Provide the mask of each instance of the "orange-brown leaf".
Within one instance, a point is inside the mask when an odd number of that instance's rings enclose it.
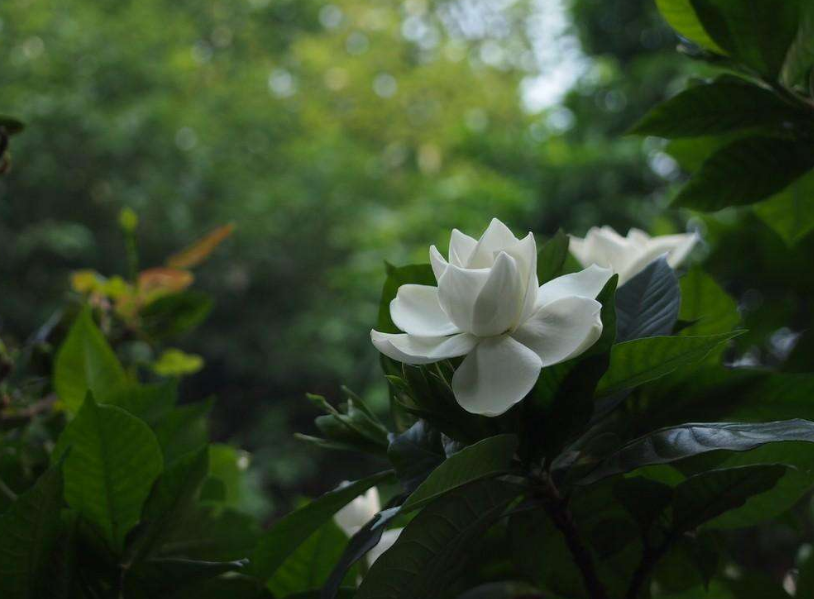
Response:
[[[227,238],[234,232],[235,225],[230,223],[226,225],[219,227],[209,233],[183,250],[175,254],[168,259],[166,265],[172,268],[192,268],[198,265],[208,258],[213,251]]]

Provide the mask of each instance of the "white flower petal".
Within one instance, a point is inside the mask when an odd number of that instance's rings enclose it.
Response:
[[[474,305],[472,325],[469,331],[478,337],[488,337],[501,334],[509,330],[517,321],[522,310],[525,291],[516,260],[505,252],[500,252],[494,265],[489,272],[489,276],[483,288],[478,295]]]
[[[449,262],[460,267],[465,267],[478,242],[473,238],[463,233],[457,229],[453,229],[451,235],[449,249]]]
[[[686,258],[701,238],[696,232],[691,234],[684,234],[668,235],[655,238],[651,241],[652,245],[658,249],[664,248],[663,251],[669,252],[668,258],[668,262],[671,267],[675,268],[681,264]]]
[[[612,270],[595,265],[592,265],[582,271],[561,276],[546,283],[539,288],[537,296],[537,309],[562,298],[574,296],[592,299],[596,297],[613,274]]]
[[[463,331],[471,332],[473,319],[475,302],[489,278],[490,269],[466,269],[458,267],[450,263],[438,283],[439,295],[439,301],[444,311],[455,325]]]
[[[529,233],[525,238],[519,241],[505,250],[505,252],[514,258],[517,263],[520,274],[524,287],[524,296],[523,305],[520,316],[517,322],[522,322],[534,312],[536,306],[538,286],[537,267],[537,252],[536,243],[533,234]]]
[[[447,261],[434,245],[430,247],[430,261],[433,272],[437,281],[440,281],[448,265]]]
[[[459,328],[454,325],[441,307],[438,297],[438,288],[429,286],[412,284],[406,284],[399,287],[396,298],[390,302],[390,314],[395,325],[403,331],[411,335],[427,337],[436,337],[449,335],[460,332]]]
[[[474,336],[463,333],[446,337],[421,337],[405,334],[389,334],[371,330],[371,339],[374,345],[380,352],[397,361],[412,365],[427,364],[454,357],[459,357],[467,354],[476,346],[477,340]]]
[[[372,566],[375,561],[385,552],[393,546],[402,532],[403,528],[398,528],[384,531],[378,544],[371,549],[367,554],[368,563]]]
[[[497,416],[504,413],[525,397],[537,381],[542,364],[537,354],[509,336],[484,338],[466,358],[453,375],[452,386],[457,402],[468,412],[488,416]]]
[[[350,537],[354,534],[363,526],[373,518],[381,509],[379,494],[376,487],[371,487],[366,493],[357,497],[352,501],[337,512],[334,516],[334,520],[339,527]]]
[[[603,326],[600,318],[601,304],[594,300],[581,297],[565,297],[542,306],[528,321],[511,334],[513,338],[535,352],[541,360],[544,367],[550,366],[579,355],[592,346],[601,336]]]
[[[488,268],[493,265],[498,252],[517,243],[517,239],[508,227],[499,220],[494,218],[478,242],[471,254],[466,264],[466,268]]]

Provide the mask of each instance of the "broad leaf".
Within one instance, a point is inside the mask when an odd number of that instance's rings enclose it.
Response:
[[[228,572],[236,572],[246,568],[246,560],[227,562],[210,562],[172,558],[155,558],[140,563],[127,571],[125,582],[125,592],[123,596],[140,598],[169,597],[173,594],[203,581],[208,581]]]
[[[391,470],[371,476],[334,490],[291,513],[275,524],[263,537],[254,551],[252,559],[252,574],[266,582],[291,554],[326,522],[330,520],[336,512],[371,487],[385,481],[392,476]]]
[[[510,470],[512,461],[518,445],[518,440],[515,435],[504,434],[485,439],[458,452],[448,458],[428,476],[408,498],[402,506],[402,513],[409,512],[422,506],[453,490],[478,480],[506,473]]]
[[[624,342],[614,346],[611,352],[610,367],[598,384],[597,395],[609,395],[622,390],[632,388],[670,373],[683,366],[700,361],[713,349],[737,335],[737,332],[714,335],[653,337]]]
[[[796,33],[800,15],[798,0],[789,0],[782,2],[771,0],[692,0],[693,7],[699,20],[712,39],[729,54],[769,78],[775,78],[779,73]]]
[[[751,450],[769,443],[792,441],[814,443],[814,422],[796,419],[785,421],[762,423],[692,423],[658,430],[630,442],[611,455],[579,482],[583,485],[590,484],[612,475],[628,472],[646,466],[668,463],[709,452],[721,450],[740,452]]]
[[[291,594],[320,589],[327,581],[335,565],[340,559],[348,543],[348,538],[334,522],[329,520],[303,543],[288,557],[267,582],[266,587],[277,597],[287,597]]]
[[[424,420],[419,420],[409,429],[400,435],[394,436],[391,441],[387,451],[387,455],[396,472],[397,477],[407,492],[413,492],[439,464],[446,458],[441,433],[435,430]]]
[[[198,450],[207,444],[209,439],[209,414],[213,406],[214,400],[208,399],[202,401],[173,408],[170,412],[163,415],[154,425],[154,431],[161,447],[166,464],[173,464],[179,459],[190,452]]]
[[[88,391],[92,392],[102,401],[126,384],[127,378],[123,368],[101,332],[93,321],[90,308],[85,307],[78,315],[57,354],[54,369],[54,386],[57,394],[64,403],[69,412],[76,413],[82,405]]]
[[[681,298],[679,283],[674,271],[667,262],[666,257],[660,257],[618,289],[615,297],[617,332],[616,340],[620,342],[647,337],[670,335],[678,317]]]
[[[661,14],[671,27],[684,37],[702,47],[721,54],[726,54],[708,35],[697,16],[690,0],[656,0],[656,4]]]
[[[151,384],[141,384],[131,383],[117,390],[108,397],[106,403],[120,407],[151,424],[156,424],[172,410],[177,400],[178,393],[177,389],[178,383],[174,379],[166,382]]]
[[[520,599],[541,596],[539,590],[528,584],[521,582],[497,582],[487,583],[467,591],[456,598],[458,599]]]
[[[60,510],[62,506],[63,485],[60,465],[55,465],[43,474],[33,487],[19,497],[0,518],[0,595],[5,599],[37,599],[51,596],[50,586],[58,582],[50,578],[48,564],[57,546],[60,532]]]
[[[668,138],[697,137],[726,133],[742,129],[752,129],[764,126],[772,128],[780,127],[785,122],[801,118],[801,114],[793,109],[772,92],[747,81],[733,76],[723,76],[712,82],[693,86],[655,107],[632,129],[630,133]]]
[[[97,404],[90,394],[76,417],[63,432],[54,451],[54,459],[59,459],[70,449],[63,466],[65,486],[65,498],[68,504],[96,526],[114,551],[121,551],[126,535],[140,519],[142,507],[163,467],[161,451],[155,436],[144,422],[117,407]]]
[[[677,486],[674,491],[673,512],[671,529],[678,534],[695,529],[702,524],[728,511],[743,505],[749,497],[770,490],[785,473],[786,467],[782,465],[755,465],[735,468],[708,471],[691,477]]]
[[[385,263],[387,275],[380,299],[379,312],[376,330],[386,333],[397,333],[401,332],[395,325],[390,316],[390,303],[396,296],[399,286],[406,284],[415,284],[435,286],[437,283],[430,264],[412,265],[397,267]]]
[[[551,239],[544,243],[538,253],[537,264],[538,283],[541,285],[559,276],[562,272],[565,261],[568,256],[569,237],[560,229]]]
[[[716,152],[704,162],[699,170],[673,201],[673,205],[708,212],[716,211],[731,206],[748,205],[767,198],[781,191],[814,166],[814,154],[805,143],[767,137],[749,137],[732,142]]]
[[[797,180],[781,192],[753,206],[755,213],[779,235],[785,242],[790,247],[798,243],[814,229],[814,172],[810,172]]]
[[[752,496],[740,507],[721,515],[705,525],[706,528],[739,528],[753,526],[779,516],[794,506],[814,485],[814,444],[794,442],[768,444],[750,451],[724,454],[726,459],[721,460],[720,452],[706,454],[681,465],[682,470],[696,472],[712,469],[738,468],[745,466],[782,464],[788,467],[775,486],[769,491]]]
[[[622,479],[614,485],[613,490],[614,496],[619,502],[639,524],[643,533],[646,533],[662,514],[670,504],[673,498],[673,491],[670,486],[661,483],[641,476]]]
[[[352,537],[340,559],[331,561],[336,564],[322,589],[321,599],[335,599],[342,581],[347,578],[351,567],[358,561],[364,558],[368,552],[378,545],[389,523],[400,514],[400,507],[394,507],[382,511],[366,524]]]
[[[814,65],[814,4],[803,1],[800,6],[801,14],[797,35],[788,52],[782,71],[782,79],[787,87],[792,87],[796,84],[804,83]]]
[[[521,492],[522,487],[490,479],[455,489],[423,509],[405,528],[396,543],[377,560],[360,586],[356,599],[408,599],[436,596],[456,577],[467,556],[468,551]]]
[[[164,540],[171,536],[184,515],[188,512],[209,471],[209,452],[207,448],[186,456],[164,472],[156,482],[149,497],[144,506],[142,516],[142,527],[134,544],[134,560],[137,561],[154,552]]]
[[[735,300],[731,297],[708,275],[698,268],[689,271],[680,281],[681,297],[681,304],[678,319],[693,323],[678,333],[683,336],[694,336],[727,333],[733,330],[741,320]]]

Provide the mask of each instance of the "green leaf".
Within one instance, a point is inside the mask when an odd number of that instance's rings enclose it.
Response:
[[[668,264],[666,257],[663,256],[653,262],[618,289],[615,298],[617,333],[616,340],[620,342],[636,339],[671,334],[678,317],[681,298],[679,283],[674,271]]]
[[[791,374],[774,373],[753,382],[737,398],[737,403],[727,411],[726,417],[738,421],[760,422],[798,418],[814,420],[814,404],[811,400],[814,395],[814,374]]]
[[[542,246],[538,253],[537,264],[538,283],[541,285],[561,275],[565,261],[568,256],[569,238],[562,230],[558,230],[556,234]]]
[[[443,495],[474,481],[506,473],[510,470],[512,461],[518,445],[517,436],[510,434],[503,434],[485,439],[465,448],[448,458],[429,475],[407,499],[402,506],[402,514],[419,508]]]
[[[697,16],[690,0],[656,0],[656,4],[660,12],[669,25],[684,37],[702,47],[720,54],[727,53],[715,43],[708,35]]]
[[[0,518],[0,595],[5,599],[38,599],[51,596],[47,590],[51,582],[47,570],[52,554],[57,548],[60,531],[60,510],[62,506],[63,482],[59,464],[55,465],[43,474],[31,489],[19,496],[16,500]]]
[[[178,349],[171,348],[164,351],[156,362],[152,366],[154,372],[160,376],[167,377],[177,377],[194,374],[202,369],[204,365],[204,361],[201,356],[194,354],[188,354]]]
[[[700,361],[713,349],[737,335],[738,331],[714,335],[653,337],[628,341],[615,345],[611,352],[611,362],[607,372],[600,381],[597,390],[597,395],[608,395],[625,389],[629,389],[656,379],[672,372],[681,367]]]
[[[145,333],[157,340],[164,340],[184,333],[198,326],[209,314],[213,306],[212,299],[204,293],[192,290],[187,290],[182,292],[161,297],[150,303],[141,311],[141,326]]]
[[[640,476],[626,478],[619,481],[613,487],[614,496],[638,523],[643,533],[647,533],[670,504],[673,498],[673,491],[668,485]]]
[[[780,128],[784,123],[804,117],[798,111],[794,111],[791,107],[772,92],[747,81],[733,76],[723,76],[709,83],[692,86],[654,108],[632,128],[631,133],[641,135],[650,135],[667,138],[699,137],[761,127]]]
[[[788,88],[797,84],[806,83],[806,79],[814,65],[814,5],[810,2],[801,2],[801,15],[796,37],[788,51],[781,75],[782,80]]]
[[[399,287],[405,284],[415,284],[435,286],[437,283],[430,264],[410,265],[399,267],[395,267],[385,262],[387,275],[380,299],[379,312],[376,330],[385,333],[398,333],[402,332],[393,322],[390,316],[390,303],[396,296]]]
[[[445,455],[441,433],[432,428],[425,420],[419,420],[410,429],[392,439],[387,451],[387,457],[395,469],[397,477],[407,492],[412,492],[423,482],[432,471],[444,461]]]
[[[154,558],[138,564],[128,570],[125,580],[125,592],[123,596],[151,598],[156,597],[167,597],[192,585],[215,578],[227,572],[237,572],[245,568],[246,560],[227,562],[211,562],[174,558]]]
[[[223,483],[224,495],[221,500],[222,507],[227,507],[250,514],[262,515],[266,507],[264,498],[257,481],[249,469],[251,458],[250,453],[224,444],[210,444],[209,449],[209,474]]]
[[[686,466],[682,463],[682,469],[697,472],[713,468],[718,469],[735,468],[744,466],[781,464],[789,467],[774,487],[769,491],[751,497],[739,508],[728,512],[707,523],[705,528],[735,528],[750,527],[779,516],[793,507],[814,486],[814,444],[793,442],[767,444],[747,452],[725,454],[727,458],[722,461],[716,453],[706,454],[697,460],[689,460]]]
[[[62,433],[53,454],[54,459],[59,459],[70,449],[63,466],[66,502],[97,527],[114,552],[121,551],[127,534],[139,520],[144,502],[148,497],[153,483],[162,471],[163,463],[160,447],[153,433],[144,422],[115,406],[97,405],[90,393],[79,413]]]
[[[286,597],[294,593],[320,589],[327,581],[335,565],[340,559],[348,542],[348,538],[334,522],[330,520],[325,523],[290,555],[287,558],[268,581],[266,587],[277,597]]]
[[[153,425],[157,424],[160,420],[172,410],[178,399],[177,381],[172,380],[154,384],[141,384],[131,383],[108,396],[107,404],[114,405],[123,409]]]
[[[740,321],[740,317],[735,300],[731,297],[708,275],[698,268],[693,268],[680,280],[681,298],[681,305],[678,319],[694,323],[681,331],[680,336],[696,336],[727,333],[733,330]]]
[[[541,596],[539,590],[523,582],[518,582],[506,581],[504,582],[497,582],[487,583],[467,591],[456,598],[458,599],[520,599]]]
[[[709,212],[720,210],[727,207],[748,205],[767,198],[781,191],[804,174],[814,166],[814,156],[808,144],[769,137],[749,137],[734,141],[716,152],[704,162],[699,170],[673,201],[674,206]]]
[[[770,490],[785,473],[786,467],[782,465],[756,465],[718,470],[713,470],[695,475],[680,483],[674,490],[672,530],[678,534],[692,530],[704,523],[728,511],[743,505],[749,497]]]
[[[154,431],[162,450],[165,463],[172,464],[178,459],[192,451],[196,451],[209,442],[209,422],[208,418],[213,406],[214,400],[209,399],[200,402],[189,404],[174,408],[169,412],[161,417],[154,425]]]
[[[492,480],[483,480],[451,491],[422,510],[403,530],[396,543],[375,562],[359,588],[356,599],[408,599],[436,596],[455,578],[474,544],[519,495],[523,489],[513,484]]]
[[[133,546],[134,561],[140,561],[143,557],[154,554],[164,541],[172,535],[185,513],[189,511],[209,471],[209,452],[207,447],[196,452],[189,454],[165,471],[156,482],[144,506],[142,513],[142,525]]]
[[[759,203],[754,206],[754,212],[778,234],[790,248],[796,245],[814,229],[814,172],[810,172],[794,182],[784,190],[768,199]]]
[[[81,407],[88,391],[92,392],[103,402],[127,382],[125,371],[104,337],[93,321],[90,308],[86,307],[78,315],[57,354],[54,369],[54,386],[57,394],[64,403],[68,411],[75,414]]]
[[[770,443],[793,441],[814,443],[814,422],[798,419],[764,423],[690,423],[658,430],[630,442],[612,454],[580,481],[583,486],[613,475],[629,472],[645,466],[668,463],[709,452],[721,450],[739,452],[748,451]]]
[[[286,516],[274,525],[263,537],[254,551],[252,559],[253,574],[263,581],[267,581],[291,554],[326,522],[330,520],[336,512],[371,487],[385,481],[392,476],[392,471],[385,471],[336,489],[328,493]]]
[[[699,21],[712,39],[732,57],[744,63],[768,78],[775,78],[780,71],[788,51],[797,32],[797,28],[800,17],[800,2],[796,0],[787,0],[783,2],[772,0],[691,0]]]

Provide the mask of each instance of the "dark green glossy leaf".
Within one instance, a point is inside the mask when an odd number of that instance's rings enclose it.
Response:
[[[782,72],[782,79],[788,88],[801,83],[806,84],[806,79],[814,66],[814,4],[805,0],[801,5],[801,15],[796,37],[792,44],[786,57]]]
[[[43,474],[33,487],[19,497],[0,518],[0,595],[5,599],[39,599],[52,596],[49,588],[60,581],[50,579],[51,573],[47,571],[49,561],[57,548],[60,531],[60,510],[62,506],[63,485],[60,465],[55,465]]]
[[[710,37],[731,56],[749,66],[765,76],[775,78],[780,71],[789,48],[796,35],[800,14],[800,1],[790,0],[778,3],[773,0],[691,0],[697,16]]]
[[[392,471],[379,473],[337,489],[328,493],[286,516],[278,522],[263,536],[253,554],[252,561],[252,573],[263,581],[269,580],[274,573],[293,552],[325,523],[329,521],[337,511],[371,487],[383,482],[392,476]]]
[[[720,149],[704,162],[699,170],[673,201],[674,206],[709,212],[720,210],[727,207],[748,205],[767,198],[781,191],[814,167],[814,154],[807,143],[767,137],[748,137],[733,142]]]
[[[697,137],[726,133],[738,130],[762,127],[777,128],[790,121],[804,117],[798,110],[793,109],[772,92],[747,81],[733,76],[723,76],[712,82],[693,86],[655,107],[632,129],[630,133],[668,138]]]
[[[336,563],[340,560],[348,543],[348,538],[334,522],[329,520],[296,549],[282,564],[268,581],[266,585],[275,597],[286,597],[292,594],[320,589],[326,584]]]
[[[740,321],[740,317],[735,300],[731,297],[708,275],[698,268],[690,270],[680,281],[681,297],[681,305],[679,313],[679,319],[693,323],[678,333],[684,336],[694,336],[727,333],[733,330]]]
[[[238,572],[245,568],[246,560],[227,562],[211,562],[172,558],[153,558],[139,564],[128,570],[125,580],[125,596],[150,598],[155,597],[164,597],[201,582],[210,580],[228,572]]]
[[[209,452],[207,447],[196,452],[189,454],[164,471],[155,484],[144,506],[142,514],[142,525],[133,547],[134,561],[138,561],[154,552],[164,540],[171,536],[184,515],[191,507],[209,471]]]
[[[814,229],[814,172],[810,172],[794,182],[779,193],[755,205],[754,212],[779,235],[788,246],[792,247],[798,243]]]
[[[614,485],[613,490],[614,496],[638,523],[643,532],[647,532],[663,513],[670,504],[673,497],[673,491],[669,486],[647,478],[638,476],[630,478],[622,479]]]
[[[458,599],[517,599],[535,597],[541,596],[539,590],[528,584],[521,582],[494,582],[481,585],[466,592],[458,596]]]
[[[369,551],[379,544],[388,524],[400,514],[400,507],[393,507],[382,511],[366,524],[352,537],[340,559],[335,561],[336,565],[322,588],[321,599],[335,599],[342,583],[348,576],[352,566],[367,555]]]
[[[414,510],[454,490],[470,483],[484,478],[497,476],[509,472],[518,444],[517,436],[510,434],[504,434],[485,439],[465,448],[448,458],[429,475],[408,498],[402,506],[402,514]]]
[[[597,395],[609,395],[625,389],[629,389],[661,377],[674,371],[679,368],[702,360],[710,351],[737,335],[737,332],[714,335],[653,337],[628,341],[615,345],[612,350],[610,366],[597,387]]]
[[[681,298],[679,283],[674,271],[667,262],[666,257],[661,257],[650,264],[618,289],[615,297],[617,332],[617,341],[621,342],[635,339],[671,334],[678,317]]]
[[[690,0],[656,0],[656,5],[664,18],[679,34],[702,47],[720,54],[726,53],[710,38],[697,16]]]
[[[63,466],[66,502],[98,528],[103,537],[114,551],[121,551],[127,534],[140,519],[142,507],[163,467],[161,451],[154,434],[144,422],[116,406],[98,405],[89,394],[79,413],[63,432],[53,453],[53,459],[58,460],[70,449]]]
[[[672,530],[679,534],[696,528],[702,524],[728,511],[741,506],[752,496],[772,489],[785,473],[786,467],[782,465],[755,465],[704,472],[691,477],[678,485],[674,490]]]
[[[738,452],[751,450],[769,443],[792,441],[814,443],[814,422],[796,419],[785,421],[762,423],[694,423],[661,429],[630,442],[609,457],[579,482],[584,485],[592,483],[612,475],[628,472],[645,466],[669,463],[708,452],[721,450]]]
[[[359,589],[356,599],[412,599],[437,595],[456,577],[467,556],[469,550],[520,493],[522,487],[494,480],[483,480],[451,491],[422,510],[404,529],[396,543],[375,562]]]
[[[78,315],[57,354],[54,369],[54,388],[70,413],[78,413],[88,391],[93,392],[103,402],[126,384],[127,378],[123,368],[101,332],[93,321],[90,308],[86,307]]]
[[[544,243],[538,253],[537,266],[538,282],[541,285],[561,275],[565,261],[568,256],[569,237],[560,229],[551,239]]]
[[[441,464],[446,457],[441,433],[432,428],[425,420],[419,420],[409,429],[400,435],[394,436],[388,448],[387,455],[396,472],[397,477],[406,491],[411,492],[415,490],[437,466]]]

